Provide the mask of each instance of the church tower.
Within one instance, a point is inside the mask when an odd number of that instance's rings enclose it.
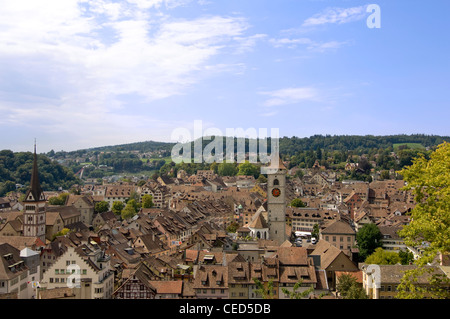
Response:
[[[277,241],[280,246],[287,238],[286,233],[286,174],[287,170],[280,158],[277,165],[266,168],[267,176],[267,205],[269,225],[269,239]]]
[[[30,187],[26,194],[25,200],[23,201],[24,207],[23,236],[38,237],[45,243],[46,227],[46,202],[44,194],[40,186],[37,163],[36,145],[35,144],[34,153],[34,158],[31,178]]]

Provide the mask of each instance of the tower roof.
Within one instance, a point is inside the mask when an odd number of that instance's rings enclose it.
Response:
[[[278,160],[276,161],[272,160],[270,161],[270,165],[266,166],[263,166],[261,169],[261,173],[270,174],[275,174],[286,171],[287,169],[282,160],[278,155]]]
[[[30,187],[26,194],[25,200],[26,202],[31,201],[39,201],[44,199],[43,191],[40,185],[38,172],[37,157],[36,150],[36,146],[35,144],[34,151],[34,156],[32,172],[31,176]]]
[[[248,226],[250,228],[256,229],[260,229],[269,228],[269,227],[262,214],[261,215],[261,211],[260,211],[258,212],[257,212]]]

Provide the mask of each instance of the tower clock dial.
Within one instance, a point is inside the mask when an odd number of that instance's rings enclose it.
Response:
[[[280,189],[278,188],[274,188],[272,191],[272,195],[275,197],[279,197],[281,193]]]

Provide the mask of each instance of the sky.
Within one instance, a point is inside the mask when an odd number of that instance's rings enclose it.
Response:
[[[0,0],[0,149],[31,152],[36,138],[38,152],[65,151],[143,141],[177,142],[174,132],[180,128],[194,133],[195,123],[200,123],[203,132],[224,132],[228,129],[278,129],[280,136],[308,137],[316,134],[351,135],[428,134],[450,136],[450,37],[450,0],[396,0],[208,0],[39,0]]]

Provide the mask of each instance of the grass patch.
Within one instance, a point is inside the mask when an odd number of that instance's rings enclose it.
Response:
[[[394,151],[398,150],[400,146],[402,146],[406,145],[408,149],[419,149],[417,150],[425,149],[425,148],[422,144],[418,143],[394,143],[393,145]]]

